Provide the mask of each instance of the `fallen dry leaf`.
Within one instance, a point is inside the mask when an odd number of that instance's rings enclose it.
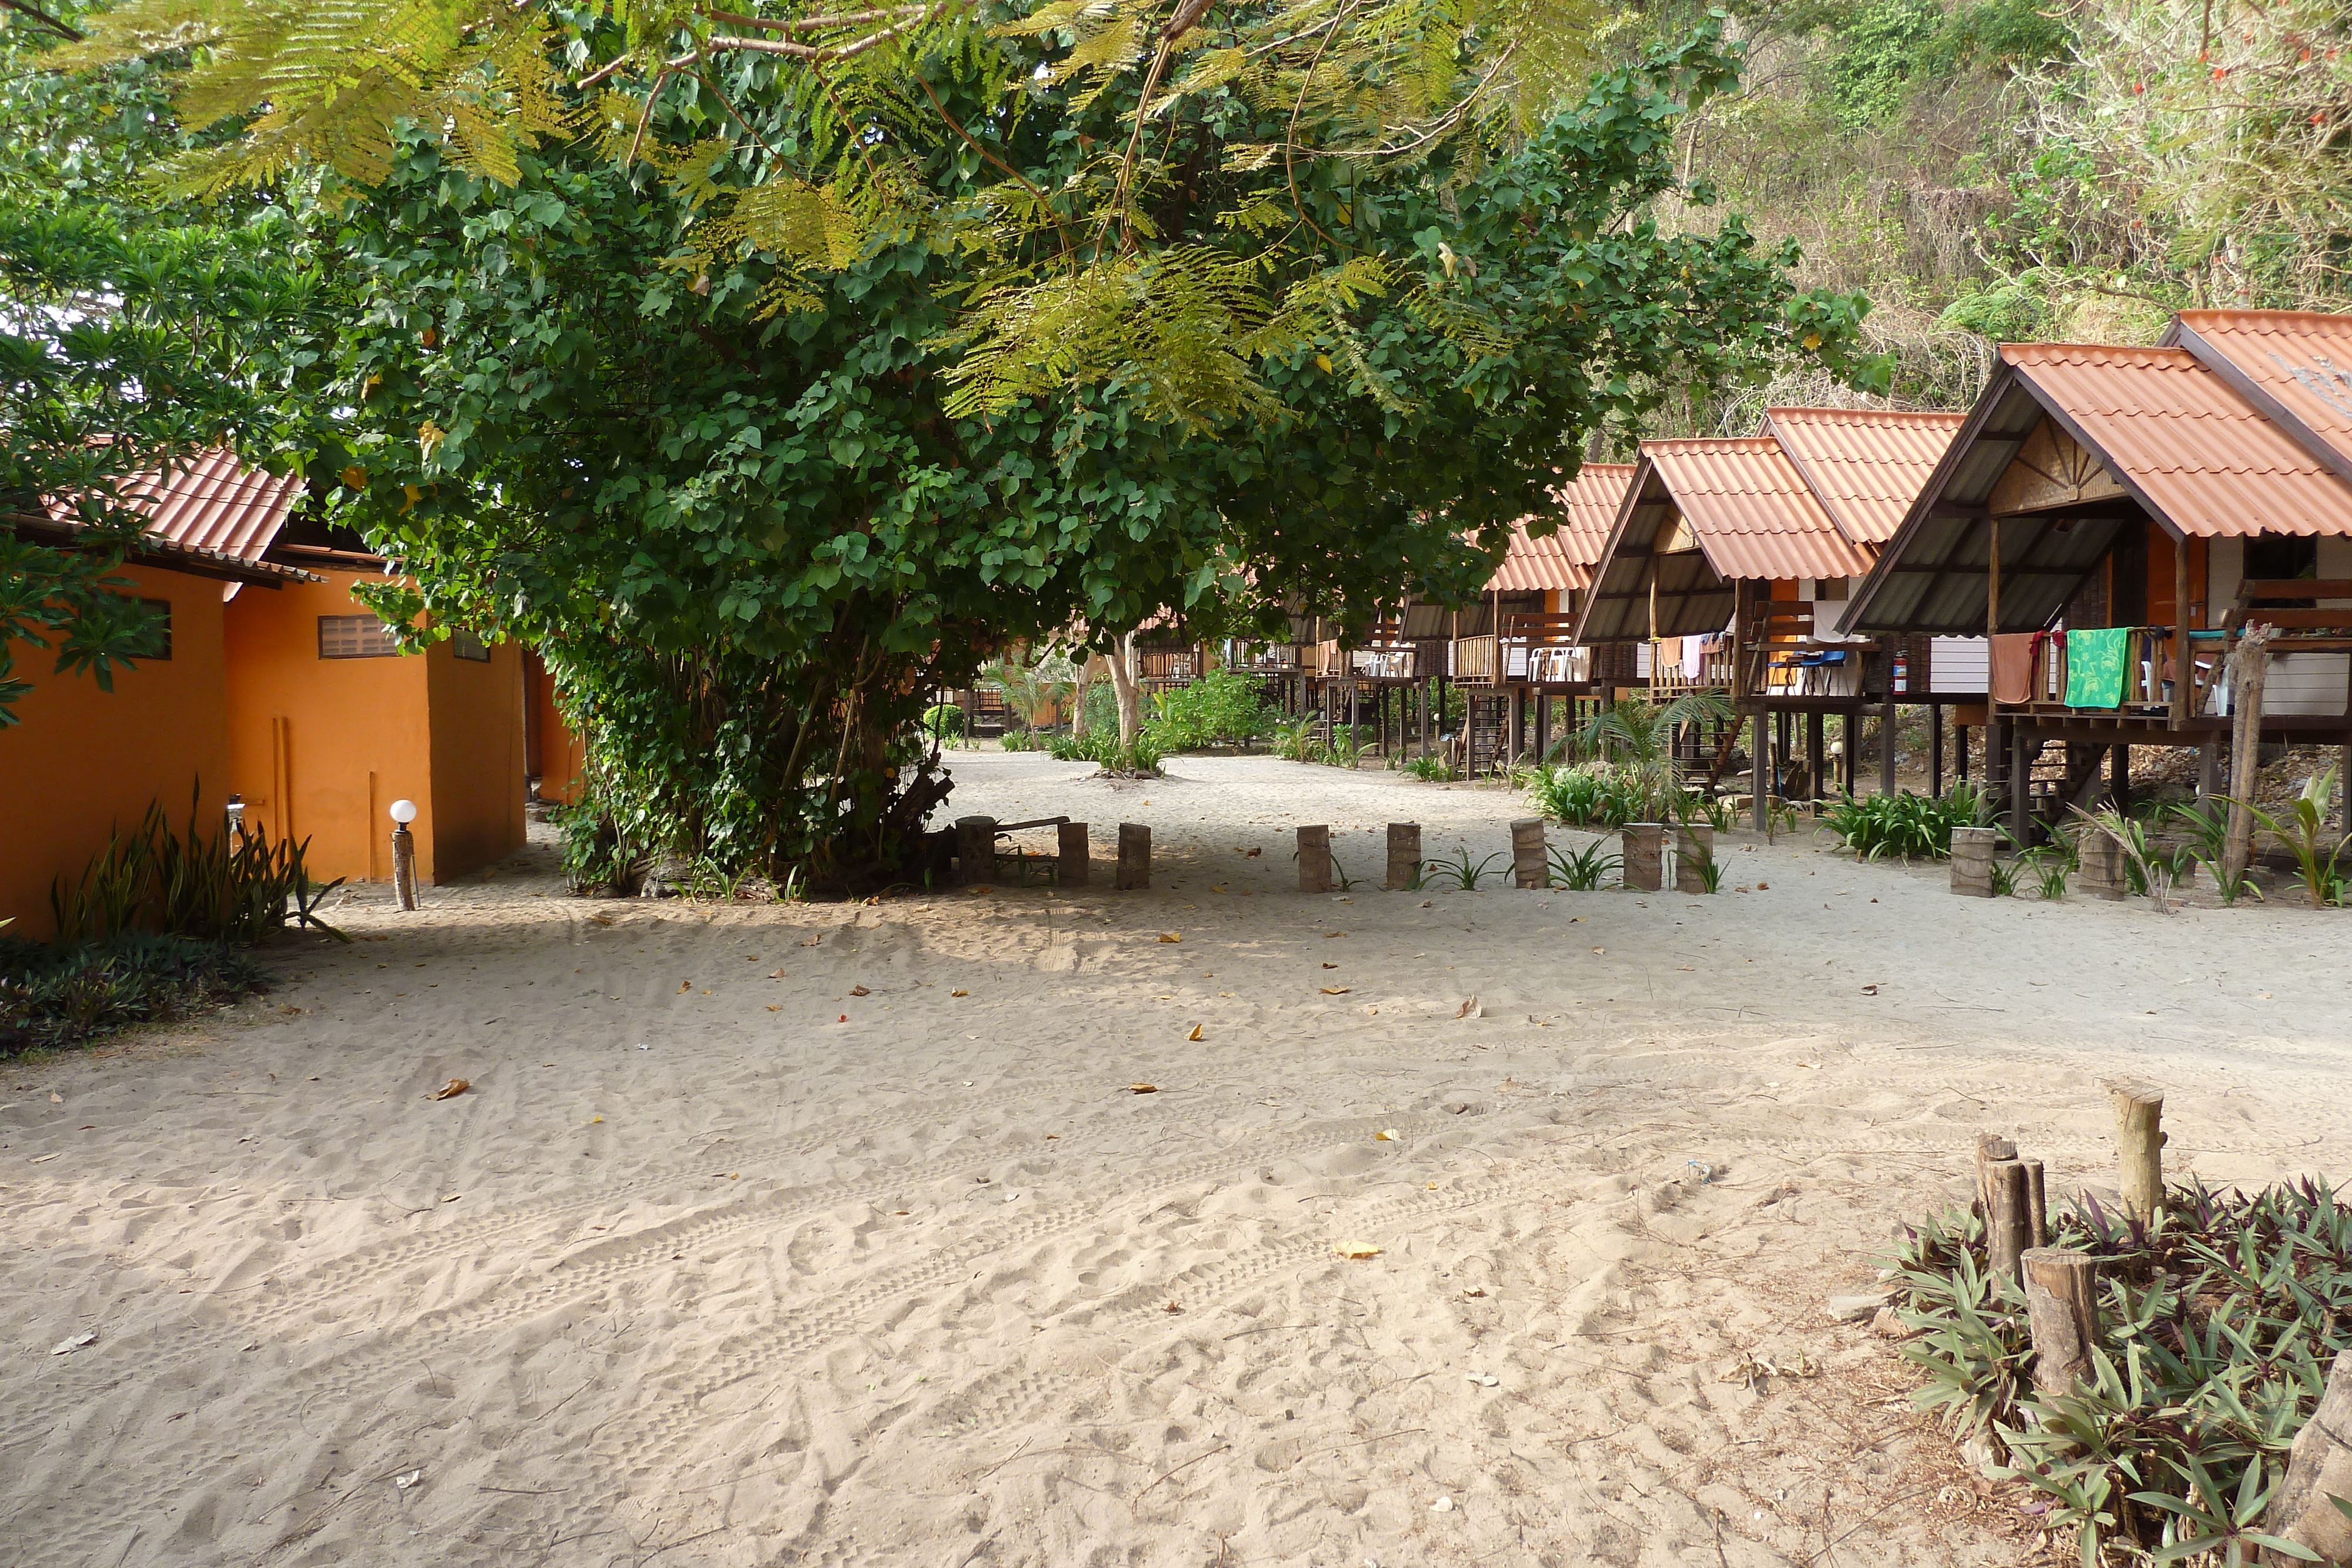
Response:
[[[870,994],[869,988],[861,984],[852,987],[848,994],[854,997],[864,997]]]
[[[1325,934],[1326,938],[1335,938],[1343,937],[1348,935],[1343,931],[1332,931]]]
[[[821,944],[822,936],[820,936],[805,939],[799,943],[799,946],[814,946]]]
[[[1192,1028],[1187,1038],[1189,1041],[1201,1041],[1203,1037],[1202,1026],[1196,1023]]]
[[[1256,858],[1262,854],[1262,848],[1253,847],[1246,851],[1245,858]]]
[[[785,977],[785,971],[782,968],[771,972],[767,977],[772,978],[781,978]]]
[[[1320,987],[1321,994],[1333,996],[1348,994],[1350,988],[1347,987]]]
[[[767,1006],[767,1010],[774,1011],[781,1010],[781,1005],[777,1004],[771,1004]]]
[[[682,982],[678,989],[678,994],[683,994],[692,988],[692,983],[690,980],[686,982]]]
[[[1597,956],[1605,956],[1606,948],[1600,946],[1595,946],[1591,950]]]
[[[1321,967],[1325,969],[1334,969],[1339,967],[1336,963],[1328,962],[1323,962]]]
[[[1457,1011],[1457,1019],[1475,1019],[1483,1017],[1483,1009],[1477,996],[1474,995],[1462,1003]]]
[[[470,1088],[469,1080],[454,1076],[427,1098],[435,1101],[446,1100],[463,1093]]]
[[[586,918],[589,922],[601,927],[609,927],[614,923],[612,916],[602,915],[592,915]]]
[[[1182,939],[1181,934],[1175,933],[1162,932],[1158,936],[1158,942],[1168,944],[1181,943]]]
[[[1129,1086],[1129,1092],[1136,1094],[1147,1094],[1158,1092],[1158,1085],[1147,1082],[1136,1082]]]
[[[1757,891],[1768,891],[1769,886],[1769,883],[1759,881],[1755,884]]]
[[[1862,994],[1868,996],[1875,996],[1878,992],[1878,987],[1874,983],[1862,987]]]
[[[1381,1254],[1382,1249],[1365,1241],[1352,1240],[1338,1244],[1335,1249],[1337,1255],[1346,1259],[1360,1260],[1374,1258]]]
[[[969,991],[965,989],[955,989],[950,992],[951,998],[964,998],[969,996]]]
[[[1376,1141],[1387,1141],[1391,1142],[1400,1140],[1400,1134],[1396,1129],[1391,1128],[1379,1131],[1375,1135]]]
[[[1485,1297],[1486,1293],[1483,1288],[1470,1287],[1463,1290],[1463,1295],[1466,1298],[1477,1299]]]
[[[49,1097],[51,1103],[58,1104],[63,1103],[62,1095],[53,1091]]]
[[[590,1124],[602,1124],[604,1119],[600,1113],[592,1116],[590,1120]]]

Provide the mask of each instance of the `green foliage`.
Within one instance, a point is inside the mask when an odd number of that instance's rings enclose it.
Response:
[[[1509,858],[1500,853],[1492,853],[1474,861],[1468,848],[1458,849],[1454,857],[1431,860],[1422,867],[1422,885],[1434,887],[1449,883],[1455,891],[1475,892],[1496,861]]]
[[[2086,1565],[2111,1549],[2169,1561],[2207,1552],[2231,1563],[2251,1563],[2263,1500],[2284,1473],[2286,1452],[2317,1401],[2333,1355],[2352,1345],[2352,1213],[2327,1186],[2308,1180],[2251,1193],[2175,1186],[2158,1224],[2115,1223],[2091,1200],[2053,1220],[2052,1244],[2101,1257],[2100,1342],[2092,1347],[2095,1381],[2066,1395],[2033,1393],[2027,1375],[2032,1353],[2025,1304],[2015,1281],[1990,1274],[1980,1222],[1966,1211],[1931,1219],[1909,1233],[1894,1260],[1901,1281],[1898,1315],[1921,1336],[1903,1348],[1927,1379],[1915,1397],[1961,1434],[1987,1434],[2008,1456],[2008,1471],[2049,1500],[2048,1526],[2074,1533]]]
[[[2253,818],[2296,860],[2298,875],[2311,906],[2318,908],[2342,903],[2346,878],[2340,865],[2347,848],[2352,848],[2352,835],[2332,834],[2326,825],[2336,794],[2336,770],[2332,766],[2307,779],[2302,789],[2281,813],[2248,807]]]
[[[1849,130],[1863,129],[1887,120],[1904,106],[1930,40],[1934,38],[1945,17],[1941,7],[1932,0],[1865,0],[1853,10],[1841,31],[1839,47],[1828,63],[1826,91],[1840,123]]]
[[[1010,752],[1028,752],[1046,749],[1048,742],[1045,737],[1034,730],[1022,731],[1009,731],[1000,737],[1000,749]]]
[[[47,946],[15,939],[0,939],[0,1058],[36,1049],[72,1045],[134,1024],[172,1019],[267,988],[268,974],[231,942],[125,929],[100,939]]]
[[[593,773],[583,779],[576,800],[551,813],[562,839],[563,869],[570,890],[577,895],[638,896],[653,869],[658,849],[659,826],[646,820],[643,805],[608,800]]]
[[[1629,822],[1669,820],[1667,816],[1650,813],[1674,811],[1679,791],[1663,798],[1654,794],[1654,776],[1649,772],[1609,762],[1590,762],[1533,770],[1525,789],[1529,801],[1543,816],[1574,827],[1619,828]]]
[[[1596,840],[1571,852],[1563,846],[1550,846],[1547,852],[1553,883],[1570,891],[1592,892],[1604,885],[1604,878],[1622,872],[1622,856],[1608,852],[1608,840]]]
[[[261,834],[233,834],[225,821],[209,836],[198,828],[201,785],[193,791],[185,835],[174,828],[159,802],[152,801],[135,830],[113,834],[76,881],[58,876],[51,883],[50,902],[60,946],[102,942],[129,932],[150,930],[197,940],[250,946],[292,921],[346,942],[349,937],[317,915],[322,902],[343,880],[314,885],[303,863],[309,841],[270,842]]]
[[[2019,873],[2024,864],[2017,860],[2005,861],[1996,858],[1990,864],[1989,876],[1992,897],[2011,897],[2016,895]],[[2063,887],[2062,882],[2059,891],[2063,896]]]
[[[2075,858],[2079,862],[2079,839],[2082,834],[2096,833],[2112,841],[2122,852],[2127,886],[2131,893],[2148,897],[2159,914],[2167,912],[2175,873],[2175,861],[2154,843],[2147,821],[2128,817],[2110,807],[2088,812],[2077,806],[2071,809],[2079,822]]]
[[[2192,801],[2178,803],[2169,809],[2166,819],[2183,838],[2174,853],[2175,880],[2186,882],[2196,867],[2207,872],[2225,906],[2232,906],[2249,893],[2260,900],[2262,891],[2242,870],[2232,884],[2224,871],[2228,828],[2228,803],[2226,798],[2216,798],[2201,803]]]
[[[80,528],[67,546],[34,545],[0,531],[0,729],[13,725],[30,684],[11,676],[18,652],[55,653],[55,674],[91,677],[103,692],[149,651],[157,623],[115,573],[142,525],[127,502],[133,476],[185,462],[227,436],[247,460],[277,462],[326,416],[289,385],[315,355],[320,280],[283,207],[247,205],[200,211],[159,200],[142,176],[193,142],[173,119],[163,61],[130,60],[88,74],[66,71],[69,30],[89,20],[90,7],[68,2],[10,16],[0,26],[0,517],[41,517],[49,503],[68,504]]]
[[[932,740],[944,744],[950,744],[962,737],[964,728],[964,715],[961,706],[941,702],[925,709],[920,724],[922,733]]]
[[[1973,790],[1958,789],[1944,798],[1924,797],[1906,791],[1857,798],[1849,794],[1829,803],[1822,812],[1822,825],[1859,859],[1875,860],[1893,855],[1907,860],[1948,858],[1953,829],[1975,825],[1980,803]]]
[[[1411,777],[1428,782],[1451,782],[1456,776],[1454,768],[1442,756],[1432,754],[1413,758],[1402,763],[1399,769]]]
[[[1149,733],[1139,735],[1131,746],[1121,747],[1115,728],[1096,728],[1082,736],[1056,733],[1048,743],[1051,755],[1059,761],[1095,761],[1107,772],[1122,776],[1152,776],[1158,772],[1162,754]]]
[[[1190,683],[1156,693],[1153,712],[1143,731],[1160,752],[1196,750],[1213,744],[1244,745],[1267,730],[1273,716],[1264,706],[1260,681],[1227,669],[1212,670]]]

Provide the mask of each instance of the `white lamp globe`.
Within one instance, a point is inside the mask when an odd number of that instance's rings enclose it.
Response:
[[[390,817],[398,824],[404,827],[414,821],[418,813],[418,809],[413,801],[404,799],[394,801],[389,808]]]

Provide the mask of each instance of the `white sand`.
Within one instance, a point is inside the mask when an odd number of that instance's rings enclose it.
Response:
[[[1973,1483],[1902,1397],[1911,1380],[1884,1341],[1823,1316],[1828,1294],[1867,1286],[1894,1222],[1962,1193],[1976,1129],[2000,1126],[2049,1163],[2053,1195],[2107,1178],[2106,1073],[2126,1070],[2167,1086],[2171,1168],[2221,1181],[2352,1168],[2346,916],[2286,906],[2158,917],[2142,906],[1954,899],[1940,870],[1857,865],[1806,846],[1724,842],[1736,893],[1710,900],[1622,893],[1296,894],[1290,828],[1328,820],[1348,870],[1376,878],[1387,818],[1426,823],[1428,852],[1504,849],[1510,796],[1255,759],[1177,759],[1171,779],[1115,789],[1041,757],[960,756],[954,811],[1089,817],[1103,873],[1120,816],[1155,827],[1154,891],[944,893],[857,907],[740,908],[568,900],[534,856],[406,917],[373,900],[341,912],[366,941],[287,955],[288,984],[232,1014],[98,1051],[0,1067],[0,1563],[1211,1564],[2012,1563],[2035,1538],[2011,1498]],[[446,1103],[425,1096],[453,1074],[475,1087]]]

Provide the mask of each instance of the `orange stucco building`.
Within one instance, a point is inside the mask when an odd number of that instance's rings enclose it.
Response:
[[[522,651],[512,645],[485,645],[461,633],[420,653],[398,653],[373,612],[352,594],[353,584],[383,571],[383,562],[291,515],[300,482],[243,468],[226,452],[208,454],[142,497],[154,546],[124,570],[142,597],[171,603],[172,657],[141,661],[104,694],[88,677],[55,678],[37,650],[19,653],[19,674],[37,687],[20,706],[24,724],[0,734],[0,915],[17,935],[48,936],[51,879],[79,876],[117,827],[129,829],[158,800],[184,830],[192,789],[202,779],[199,831],[216,831],[230,796],[241,799],[249,830],[309,841],[308,867],[318,880],[389,878],[392,800],[413,800],[419,880],[441,883],[500,859],[525,842],[526,706]]]
[[[0,733],[0,915],[8,935],[45,938],[54,933],[49,897],[54,877],[77,878],[118,830],[129,831],[160,800],[177,831],[186,832],[194,790],[200,831],[213,831],[232,785],[228,739],[223,594],[225,575],[256,601],[270,597],[275,573],[162,552],[132,561],[117,573],[133,585],[129,591],[168,613],[168,656],[142,659],[115,674],[110,694],[87,675],[59,677],[40,650],[19,647],[16,675],[35,688],[16,706],[20,724]]]

